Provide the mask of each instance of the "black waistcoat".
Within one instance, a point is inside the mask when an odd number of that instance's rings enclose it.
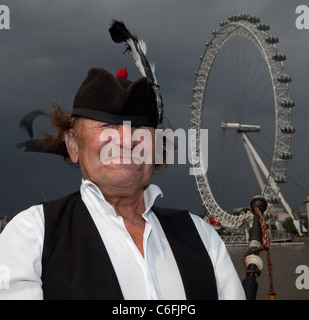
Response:
[[[117,277],[101,237],[84,203],[81,199],[80,193],[77,192],[58,200],[44,203],[45,231],[42,264],[42,283],[44,299],[62,300],[60,299],[73,300],[99,299],[104,300],[123,300],[123,295]],[[169,242],[181,275],[187,299],[193,300],[218,299],[214,270],[210,258],[191,218],[187,211],[158,208],[154,206],[152,210],[157,216]]]

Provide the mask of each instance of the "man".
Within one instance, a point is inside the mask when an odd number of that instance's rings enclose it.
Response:
[[[227,251],[217,232],[199,217],[182,210],[163,209],[154,206],[155,198],[163,194],[158,186],[148,184],[155,169],[154,157],[155,143],[154,134],[162,115],[162,104],[157,92],[145,76],[132,83],[122,75],[115,77],[103,68],[92,68],[76,94],[72,114],[68,115],[55,106],[52,118],[58,129],[55,135],[43,141],[45,150],[69,157],[72,163],[79,163],[82,179],[80,191],[60,199],[34,206],[16,215],[0,235],[0,265],[6,266],[9,271],[9,283],[0,290],[0,299],[197,299],[245,299],[243,289]],[[144,161],[146,155],[150,155],[151,161]],[[136,132],[141,139],[133,139]],[[138,148],[142,143],[144,148]]]

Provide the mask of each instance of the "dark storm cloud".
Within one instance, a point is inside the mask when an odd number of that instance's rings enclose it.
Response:
[[[0,80],[1,102],[1,180],[0,185],[1,199],[0,212],[11,215],[34,203],[59,197],[79,188],[80,176],[78,170],[70,167],[54,155],[26,154],[14,147],[14,143],[26,138],[26,134],[18,128],[19,121],[27,112],[38,109],[47,111],[49,107],[48,100],[59,101],[63,107],[70,110],[75,93],[90,67],[101,66],[113,72],[128,66],[130,79],[140,77],[129,54],[123,55],[124,47],[111,41],[108,32],[108,28],[113,18],[124,20],[129,28],[147,43],[149,60],[156,63],[156,73],[164,100],[166,116],[174,128],[189,128],[191,92],[199,62],[199,58],[205,50],[205,43],[212,38],[211,31],[219,28],[219,22],[227,19],[229,15],[245,12],[254,15],[260,16],[262,21],[271,25],[271,33],[280,38],[279,49],[288,55],[287,70],[293,78],[291,89],[292,98],[298,103],[293,118],[297,132],[293,138],[293,151],[295,158],[291,166],[297,168],[304,180],[309,182],[307,140],[308,99],[307,78],[309,65],[307,55],[309,48],[309,31],[298,31],[295,26],[295,7],[304,1],[276,0],[215,0],[155,0],[100,0],[81,1],[14,0],[3,3],[9,6],[11,13],[11,30],[0,30]],[[154,177],[154,181],[161,185],[165,194],[161,204],[171,207],[185,207],[193,212],[202,212],[201,201],[196,189],[194,178],[188,174],[188,166],[174,165]],[[297,210],[297,205],[305,198],[305,194],[291,184],[284,186],[287,201]],[[45,129],[39,127],[39,118],[35,124],[36,128]]]

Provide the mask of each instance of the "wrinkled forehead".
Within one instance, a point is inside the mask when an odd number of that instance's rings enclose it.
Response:
[[[155,135],[155,133],[156,129],[154,127],[150,126],[137,126],[131,123],[131,121],[125,121],[121,123],[118,124],[118,123],[102,121],[95,120],[82,117],[79,117],[74,119],[75,125],[75,129],[81,132],[87,130],[94,129],[92,128],[102,129],[129,130],[134,131],[138,130],[139,135],[140,134],[149,132],[151,135]]]

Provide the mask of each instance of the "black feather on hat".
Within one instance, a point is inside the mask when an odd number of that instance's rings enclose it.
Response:
[[[160,124],[162,122],[163,112],[163,102],[159,90],[159,86],[156,79],[154,71],[154,64],[150,65],[146,57],[146,43],[142,40],[138,40],[136,36],[133,36],[123,23],[115,20],[113,22],[109,31],[112,38],[115,43],[125,42],[127,46],[127,50],[131,52],[135,61],[136,66],[144,77],[146,77],[155,95],[156,106],[157,110],[157,124]]]

